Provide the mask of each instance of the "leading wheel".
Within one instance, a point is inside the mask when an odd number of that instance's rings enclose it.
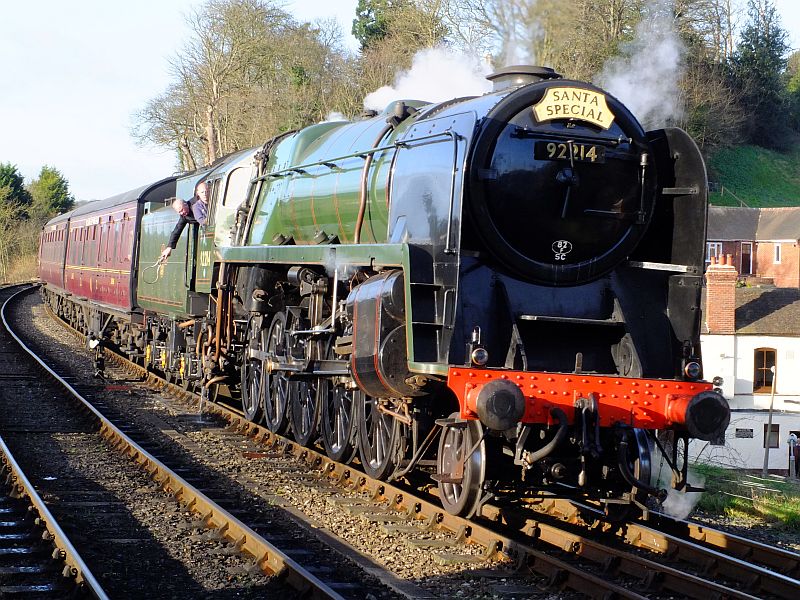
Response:
[[[286,373],[276,370],[266,375],[263,399],[264,418],[267,428],[274,433],[283,434],[287,430],[288,422],[289,383]],[[266,347],[266,352],[272,355],[276,362],[287,360],[286,335],[286,314],[279,311],[273,318],[267,334]]]
[[[379,400],[365,395],[364,401],[358,403],[358,446],[360,459],[365,472],[371,477],[377,479],[386,479],[395,469],[399,459],[398,455],[400,450],[400,424],[394,417],[379,410]]]
[[[254,422],[259,422],[263,417],[265,379],[263,353],[267,339],[267,333],[261,328],[261,318],[251,318],[248,324],[248,340],[241,368],[241,391],[243,412],[248,420]]]
[[[364,394],[360,389],[348,386],[346,382],[335,379],[322,377],[318,386],[318,403],[320,407],[320,423],[319,427],[326,453],[334,461],[348,463],[353,459],[357,450],[356,441],[354,434],[356,418],[355,410],[356,404],[363,404],[365,400]],[[331,345],[328,350],[326,358],[332,361],[336,356]]]
[[[437,472],[439,496],[445,510],[452,514],[467,517],[473,516],[480,505],[481,495],[486,472],[486,447],[480,422],[476,420],[460,420],[457,412],[450,417],[454,422],[444,426],[440,438],[437,459]]]
[[[651,444],[645,429],[633,429],[633,437],[636,444],[628,444],[627,450],[628,466],[634,478],[650,486],[652,477]],[[635,515],[640,509],[635,505],[629,502],[623,503],[605,503],[604,508],[605,517],[609,522],[616,523],[627,521]],[[648,494],[640,490],[635,490],[635,499],[642,504],[648,504]]]

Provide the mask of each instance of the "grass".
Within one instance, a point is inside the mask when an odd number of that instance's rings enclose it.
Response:
[[[751,207],[800,206],[800,149],[793,152],[784,154],[754,146],[739,146],[717,150],[708,160],[710,180],[724,187],[724,192],[714,192],[710,194],[710,204],[722,206],[740,206],[738,198]]]
[[[695,465],[694,469],[705,478],[705,490],[696,508],[707,513],[726,515],[732,518],[741,517],[758,517],[792,531],[800,531],[800,484],[746,474],[739,471],[733,471],[707,465]]]

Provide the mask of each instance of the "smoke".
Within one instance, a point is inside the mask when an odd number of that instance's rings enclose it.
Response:
[[[484,77],[491,72],[491,67],[476,57],[459,53],[443,48],[422,49],[414,56],[410,70],[400,72],[395,78],[394,86],[385,86],[367,95],[364,101],[364,108],[382,111],[393,101],[415,99],[430,102],[439,102],[457,97],[477,95],[490,91],[492,85]]]
[[[635,38],[623,47],[621,55],[608,60],[596,80],[597,84],[605,89],[624,103],[647,129],[662,127],[678,119],[682,112],[679,97],[678,83],[681,77],[685,49],[674,27],[673,0],[649,0],[641,22],[636,29]]]
[[[517,65],[534,65],[539,64],[536,59],[534,47],[544,34],[544,30],[540,23],[536,11],[537,0],[519,0],[511,3],[497,3],[493,8],[497,20],[501,24],[498,29],[499,38],[502,43],[502,53],[498,58],[498,62],[504,66]]]
[[[347,117],[343,114],[339,112],[333,111],[328,114],[322,122],[323,123],[329,122],[348,121]]]

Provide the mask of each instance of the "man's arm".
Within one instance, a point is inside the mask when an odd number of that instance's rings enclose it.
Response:
[[[183,216],[179,216],[179,219],[170,235],[167,245],[169,248],[174,249],[176,248],[178,241],[184,229],[188,222],[187,218]]]
[[[176,247],[181,234],[188,222],[187,218],[180,215],[178,220],[170,235],[166,248],[162,252],[160,259],[162,261],[166,260],[170,255],[172,250]]]

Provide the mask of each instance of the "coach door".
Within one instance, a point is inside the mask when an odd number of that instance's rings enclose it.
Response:
[[[188,313],[190,292],[193,282],[194,257],[196,226],[186,227],[167,261],[160,263],[159,258],[166,244],[178,218],[168,202],[153,201],[145,203],[141,226],[138,287],[138,304],[143,308],[160,312]]]

